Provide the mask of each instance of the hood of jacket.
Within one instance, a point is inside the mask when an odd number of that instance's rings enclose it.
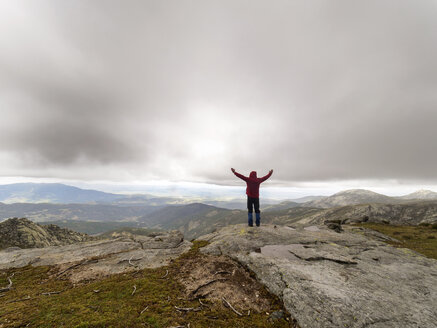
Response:
[[[257,172],[256,171],[252,171],[249,176],[251,178],[257,178]]]

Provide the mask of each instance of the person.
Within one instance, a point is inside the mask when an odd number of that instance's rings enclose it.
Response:
[[[234,168],[231,168],[231,171],[238,177],[246,182],[247,186],[246,191],[247,197],[248,219],[248,225],[252,227],[253,225],[253,207],[255,208],[256,220],[256,226],[260,226],[260,222],[261,218],[260,219],[259,198],[259,190],[260,184],[269,178],[272,174],[274,170],[270,170],[268,174],[261,178],[257,178],[257,171],[252,171],[248,177],[236,172]]]

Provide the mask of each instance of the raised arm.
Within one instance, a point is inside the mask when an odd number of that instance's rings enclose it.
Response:
[[[239,172],[236,172],[234,168],[231,168],[231,170],[236,176],[245,181],[249,180],[248,179],[248,178],[243,175],[238,173]]]
[[[268,174],[265,176],[261,178],[260,177],[261,182],[264,182],[266,180],[272,175],[273,171],[274,170],[270,170]]]

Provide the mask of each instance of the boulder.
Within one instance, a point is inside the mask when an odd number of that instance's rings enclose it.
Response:
[[[216,232],[197,238],[209,241],[209,245],[201,249],[205,253],[227,255],[237,260],[255,273],[257,277],[269,290],[282,299],[286,308],[302,328],[333,327],[372,327],[376,328],[389,327],[437,327],[437,261],[423,256],[411,250],[395,248],[365,235],[348,231],[337,233],[322,225],[317,229],[292,229],[282,226],[265,225],[258,228],[249,228],[243,225],[227,226]]]

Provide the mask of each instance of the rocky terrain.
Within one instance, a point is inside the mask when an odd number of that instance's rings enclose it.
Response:
[[[398,249],[388,245],[377,239],[367,237],[360,228],[348,228],[347,232],[337,233],[321,226],[312,226],[296,230],[288,227],[268,225],[249,229],[244,225],[234,225],[201,237],[210,242],[202,251],[207,254],[226,255],[247,266],[268,289],[282,299],[286,308],[302,327],[422,327],[437,327],[437,262],[408,249]],[[378,239],[384,239],[383,235],[376,234]]]
[[[329,229],[324,225],[295,228],[276,225],[263,225],[259,228],[248,228],[245,224],[229,225],[197,239],[209,242],[200,250],[205,256],[182,259],[192,246],[179,231],[153,232],[147,235],[122,234],[120,238],[84,242],[69,245],[27,249],[9,248],[0,252],[0,271],[20,268],[46,266],[52,267],[51,279],[67,280],[74,284],[96,280],[122,273],[134,273],[147,268],[157,268],[168,265],[175,260],[180,262],[177,271],[171,271],[172,276],[184,286],[187,299],[201,298],[219,302],[224,298],[237,306],[237,312],[242,309],[261,312],[269,308],[268,298],[258,298],[262,288],[252,279],[252,275],[282,301],[286,309],[301,328],[336,327],[398,327],[437,327],[437,261],[423,256],[409,249],[395,248],[383,242],[394,239],[371,230],[352,226],[343,226],[344,231],[339,233]]]
[[[46,226],[37,224],[25,218],[12,218],[0,223],[0,249],[11,247],[26,248],[38,248],[52,246],[66,245],[83,241],[92,240],[93,238],[85,234],[62,228],[55,225],[48,225]]]
[[[172,327],[270,327],[299,328],[285,310],[281,301],[267,290],[244,266],[226,256],[204,255],[198,250],[206,244],[200,240],[193,243],[184,241],[180,232],[173,231],[144,236],[134,236],[62,246],[33,249],[9,250],[0,251],[0,328],[15,327]]]
[[[311,225],[322,224],[326,220],[331,220],[338,219],[345,223],[349,223],[365,221],[380,223],[387,223],[397,225],[417,225],[423,223],[437,223],[437,201],[411,201],[407,203],[393,204],[384,204],[378,203],[342,206],[333,208],[325,209],[293,208],[277,214],[275,218],[272,218],[272,222],[281,224],[306,225]]]
[[[187,240],[191,240],[201,235],[230,224],[246,222],[247,218],[247,212],[238,210],[229,210],[199,203],[192,203],[194,204],[169,206],[138,219],[146,226],[155,229],[160,229],[165,230],[176,229],[182,232]]]
[[[122,238],[79,243],[58,247],[54,246],[42,248],[26,249],[8,249],[0,252],[0,270],[12,268],[20,268],[28,265],[37,266],[55,266],[59,268],[59,276],[67,277],[74,282],[99,278],[113,274],[146,268],[155,268],[168,264],[170,260],[175,258],[190,249],[191,243],[184,240],[183,235],[177,231],[172,231],[150,236],[137,236],[130,238]]]

